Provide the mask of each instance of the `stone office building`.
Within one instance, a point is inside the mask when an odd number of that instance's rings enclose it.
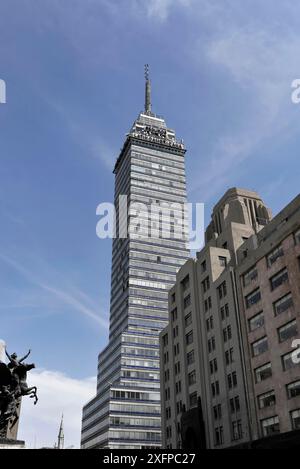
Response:
[[[300,242],[300,196],[271,221],[271,214],[257,193],[231,188],[214,208],[211,222],[206,231],[206,243],[195,259],[189,259],[177,274],[176,282],[169,294],[169,325],[162,331],[160,339],[161,353],[162,435],[164,448],[177,448],[188,445],[192,439],[206,448],[223,448],[245,443],[278,432],[284,432],[299,428],[300,367],[291,361],[291,340],[299,335],[299,315],[300,273],[299,268]],[[203,420],[205,432],[201,434],[202,442],[185,423],[185,416],[194,409],[195,420]]]
[[[300,429],[300,365],[293,348],[293,341],[300,338],[300,196],[298,196],[268,224],[265,228],[245,242],[238,252],[238,267],[236,271],[239,288],[239,304],[243,336],[243,345],[245,352],[250,405],[253,424],[253,438],[261,438],[277,433],[283,433]]]

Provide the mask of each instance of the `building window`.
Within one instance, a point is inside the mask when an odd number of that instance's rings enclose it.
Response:
[[[278,300],[274,303],[273,304],[274,312],[275,316],[276,316],[284,312],[293,306],[293,300],[292,295],[293,294],[289,293],[288,294],[284,296]]]
[[[175,293],[172,293],[171,298],[172,303],[174,303],[176,298],[176,297]]]
[[[166,334],[168,333],[164,334],[162,338],[163,344],[163,345],[165,348],[168,344],[168,334]]]
[[[213,407],[213,409],[214,419],[216,420],[220,420],[222,417],[222,408],[221,404],[219,404]]]
[[[210,286],[210,282],[209,277],[206,277],[202,282],[202,287],[203,293],[204,293],[209,290]]]
[[[189,365],[193,364],[195,360],[194,351],[193,349],[192,351],[190,351],[187,355],[187,364]]]
[[[211,388],[212,396],[214,397],[218,396],[220,392],[219,381],[215,381],[214,383],[211,383]]]
[[[230,350],[225,351],[225,357],[226,365],[229,365],[233,363],[234,361],[234,355],[233,348],[228,349]]]
[[[207,268],[206,261],[203,261],[201,264],[201,269],[202,273],[206,272]]]
[[[204,304],[205,312],[207,312],[210,308],[211,310],[212,304],[212,302],[211,297],[207,297],[209,298],[205,299]]]
[[[295,242],[296,244],[300,244],[300,229],[294,234]]]
[[[276,404],[276,400],[275,391],[273,390],[266,393],[262,394],[258,396],[258,404],[260,409],[273,406]]]
[[[280,429],[278,416],[274,416],[274,417],[269,418],[261,421],[262,433],[264,437],[266,437],[273,434],[279,433]]]
[[[268,363],[255,369],[255,373],[256,383],[258,383],[267,379],[272,376],[272,368],[271,363]]]
[[[229,317],[229,307],[227,303],[225,305],[221,307],[220,311],[221,315],[221,319],[224,320]]]
[[[235,397],[230,399],[229,404],[230,402],[230,409],[232,414],[233,414],[240,411],[240,403],[239,396],[237,396]]]
[[[191,301],[191,299],[190,294],[188,295],[184,298],[183,305],[185,310],[189,305],[190,307]]]
[[[213,329],[213,316],[210,316],[206,321],[206,322],[207,331],[211,331],[209,330]]]
[[[293,351],[286,354],[281,357],[282,361],[282,362],[283,371],[286,371],[298,365],[293,361],[293,357],[294,351]]]
[[[223,427],[221,426],[222,427],[215,428],[215,446],[219,446],[223,444],[224,442]]]
[[[228,388],[231,389],[235,388],[237,385],[237,376],[236,372],[234,372],[229,374],[228,373],[227,378]]]
[[[197,407],[197,392],[195,392],[189,395],[189,400],[190,408]]]
[[[248,320],[249,327],[249,331],[251,331],[251,332],[263,326],[264,326],[264,314],[262,310],[261,312],[257,314]]]
[[[182,286],[182,290],[185,291],[189,288],[190,284],[189,275],[188,275],[182,280],[181,284]]]
[[[261,299],[261,293],[259,288],[258,288],[245,297],[246,308],[249,308],[254,305],[258,303]]]
[[[267,263],[268,267],[271,267],[278,259],[284,255],[284,252],[282,246],[280,246],[276,248],[267,256]]]
[[[210,373],[213,374],[216,372],[217,372],[218,368],[217,364],[217,360],[216,358],[214,359],[209,362],[210,368]]]
[[[208,340],[208,349],[209,353],[210,353],[215,350],[215,337],[213,336],[214,337],[210,337],[212,338]]]
[[[196,373],[194,369],[193,371],[188,374],[188,384],[191,385],[195,384],[196,382]]]
[[[179,374],[180,372],[180,364],[179,360],[176,364],[175,362],[174,369],[175,375]]]
[[[288,399],[291,399],[296,397],[300,395],[300,380],[291,383],[286,386],[287,391],[287,395]]]
[[[248,272],[244,274],[243,279],[243,284],[245,288],[247,286],[256,280],[258,276],[258,272],[256,267],[252,267]]]
[[[225,281],[218,287],[218,291],[219,299],[220,299],[224,298],[227,294],[227,288],[226,281]]]
[[[298,410],[295,410],[290,413],[291,417],[292,427],[293,430],[299,430],[300,428],[300,409],[296,409]],[[299,234],[300,236],[300,233]]]
[[[228,326],[224,329],[223,330],[223,337],[224,343],[225,343],[232,338],[232,329],[230,325]]]
[[[171,312],[171,316],[173,323],[176,319],[177,321],[177,308],[174,308]]]
[[[288,281],[288,272],[286,268],[285,268],[271,278],[270,280],[271,288],[272,291]]]
[[[254,357],[260,355],[264,353],[268,350],[268,340],[266,336],[252,344],[252,354]]]
[[[186,345],[188,345],[192,343],[193,341],[193,331],[191,331],[187,334],[186,335]]]
[[[232,440],[238,440],[242,438],[242,425],[241,420],[237,420],[232,422]]]
[[[185,327],[189,326],[192,322],[192,313],[190,313],[186,316],[185,317]]]
[[[226,267],[227,265],[227,258],[222,256],[219,256],[219,263],[221,267]]]
[[[294,320],[290,322],[279,328],[278,329],[278,333],[279,341],[282,342],[283,342],[297,335],[298,333],[298,329],[296,320]]]

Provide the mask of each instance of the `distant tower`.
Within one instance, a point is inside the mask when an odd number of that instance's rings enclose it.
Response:
[[[57,449],[64,449],[64,437],[63,420],[63,415],[62,415],[58,437]]]

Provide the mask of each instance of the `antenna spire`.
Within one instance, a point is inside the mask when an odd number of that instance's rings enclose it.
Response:
[[[57,448],[60,449],[64,449],[64,431],[63,418],[63,414],[62,414],[60,426],[58,437],[58,441]]]
[[[145,86],[145,113],[147,114],[151,114],[151,83],[149,77],[149,64],[145,64],[144,70],[145,72],[145,81],[146,79]]]

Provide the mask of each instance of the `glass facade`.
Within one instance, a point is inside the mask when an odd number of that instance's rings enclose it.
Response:
[[[187,221],[184,216],[183,205],[186,201],[185,168],[184,160],[185,150],[182,142],[177,141],[174,132],[167,128],[164,120],[149,112],[140,114],[127,137],[114,169],[115,179],[116,237],[113,241],[112,258],[109,345],[99,354],[97,394],[83,409],[82,437],[81,448],[146,448],[161,447],[160,418],[159,355],[159,333],[168,324],[168,291],[175,282],[177,271],[190,255],[187,249]],[[118,204],[120,195],[127,195],[127,215],[119,217]],[[160,207],[164,203],[173,204],[170,212],[162,210],[155,217],[150,213],[154,204]],[[129,227],[129,236],[121,238],[122,225],[125,221]],[[138,208],[139,224],[135,223]]]

